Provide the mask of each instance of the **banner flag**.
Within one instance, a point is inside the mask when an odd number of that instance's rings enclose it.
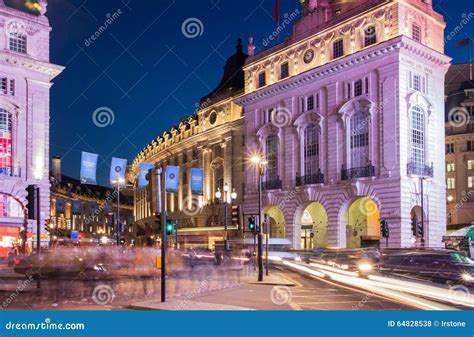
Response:
[[[86,152],[82,152],[81,164],[80,179],[81,183],[84,184],[96,185],[97,183],[96,176],[98,155],[96,154]]]
[[[172,193],[176,193],[178,192],[179,182],[179,174],[180,168],[176,166],[167,166],[166,169],[166,175],[165,184],[166,192]]]
[[[113,181],[124,180],[125,178],[126,169],[127,165],[127,160],[113,157],[111,162],[110,175],[110,181],[113,186]]]
[[[204,170],[200,169],[192,168],[191,171],[191,191],[193,195],[203,196],[204,180]]]
[[[156,166],[152,163],[141,163],[140,165],[139,176],[138,180],[139,188],[145,188],[148,186],[148,182],[146,178],[147,174],[148,174],[150,169],[154,168]]]

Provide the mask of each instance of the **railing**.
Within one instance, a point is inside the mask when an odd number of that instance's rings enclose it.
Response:
[[[282,189],[282,181],[278,179],[278,176],[276,180],[264,181],[262,183],[262,189],[265,190],[273,190]]]
[[[410,175],[416,175],[426,177],[433,177],[434,173],[433,163],[429,166],[425,165],[421,165],[417,163],[416,163],[411,162],[407,164],[407,174]]]
[[[324,174],[322,174],[320,170],[317,174],[301,176],[296,176],[296,186],[302,186],[316,184],[323,184],[324,182]]]
[[[375,176],[375,168],[372,164],[367,166],[348,169],[342,168],[341,175],[342,180],[347,180],[356,178],[371,177]]]

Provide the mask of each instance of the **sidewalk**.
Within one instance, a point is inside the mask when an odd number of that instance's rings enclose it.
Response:
[[[268,310],[291,310],[295,309],[289,304],[281,301],[280,296],[285,296],[285,289],[297,285],[290,280],[276,273],[272,273],[269,277],[264,277],[264,282],[255,282],[256,274],[252,275],[252,279],[249,278],[246,282],[228,289],[220,290],[215,290],[202,293],[198,289],[185,296],[177,298],[173,298],[164,303],[157,299],[134,303],[130,305],[130,309],[141,310],[179,310],[192,311],[196,310],[211,311]]]

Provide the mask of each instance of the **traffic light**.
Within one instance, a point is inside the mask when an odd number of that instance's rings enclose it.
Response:
[[[36,220],[38,212],[37,206],[38,204],[38,187],[35,185],[30,185],[26,188],[27,194],[27,205],[26,205],[28,213],[28,219],[31,220]]]
[[[172,220],[168,220],[166,224],[166,234],[170,236],[171,235],[175,232],[175,224]]]
[[[417,229],[417,233],[419,237],[423,238],[424,236],[424,230],[423,223],[421,222],[419,223],[418,224]]]
[[[239,206],[233,205],[231,209],[231,219],[232,225],[237,226],[239,225]]]
[[[153,219],[153,227],[154,233],[158,233],[161,232],[162,228],[161,223],[161,215],[155,215]]]
[[[390,228],[389,228],[387,220],[382,220],[381,223],[381,233],[383,238],[389,238],[390,234]]]
[[[249,231],[253,233],[254,234],[256,234],[257,230],[256,221],[255,217],[249,217],[248,221],[248,225]]]

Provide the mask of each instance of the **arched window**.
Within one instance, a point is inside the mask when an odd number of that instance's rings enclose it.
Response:
[[[272,181],[276,181],[279,179],[278,174],[279,176],[278,169],[278,153],[279,143],[278,136],[272,135],[267,138],[266,143],[266,155],[267,163],[266,176],[266,180],[270,182]]]
[[[304,131],[304,176],[316,176],[319,172],[319,153],[320,149],[319,136],[319,127],[313,124],[308,126]]]
[[[12,176],[12,114],[5,110],[0,109],[0,176]]]
[[[27,52],[27,36],[24,34],[16,32],[12,32],[9,36],[9,49],[12,51],[24,54],[28,53]]]
[[[415,174],[421,174],[424,170],[425,162],[425,118],[423,110],[417,106],[413,106],[411,110],[410,123],[410,147],[411,163]]]
[[[370,164],[369,141],[369,136],[370,114],[367,112],[359,111],[352,116],[350,120],[350,165],[352,169],[357,168],[361,168],[366,167]]]
[[[377,43],[377,30],[375,26],[373,25],[369,26],[364,30],[364,46],[367,47]]]

